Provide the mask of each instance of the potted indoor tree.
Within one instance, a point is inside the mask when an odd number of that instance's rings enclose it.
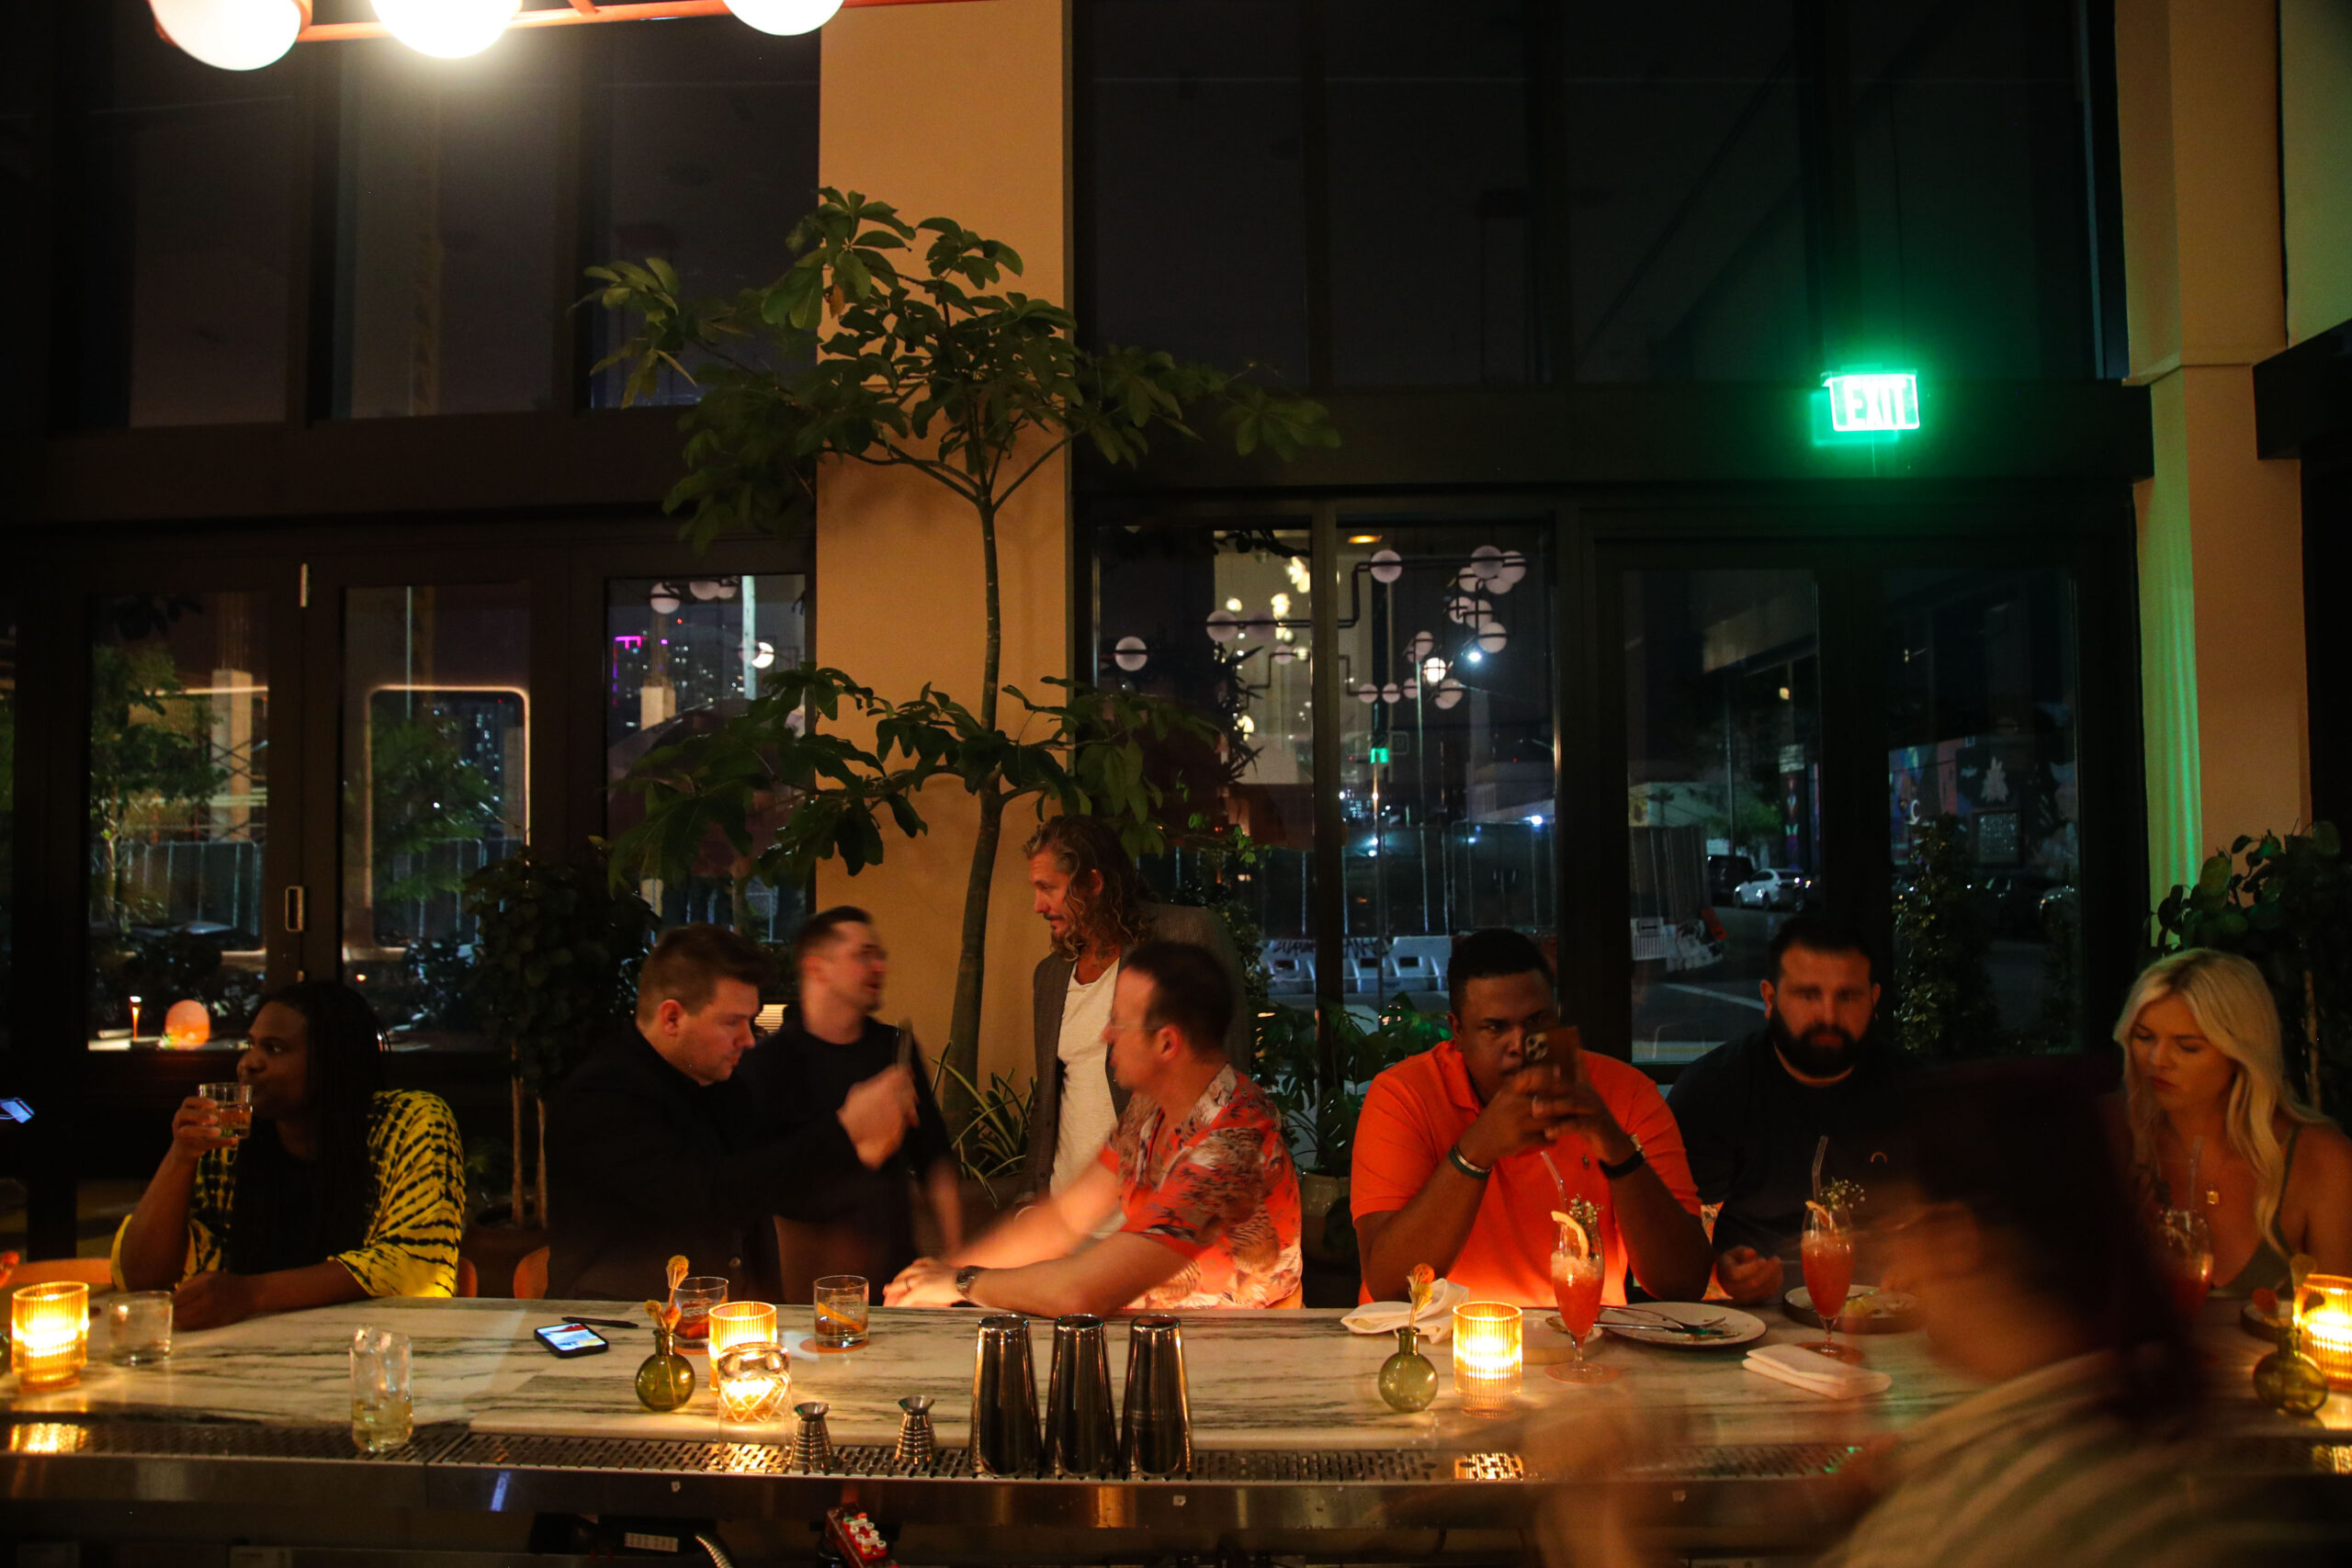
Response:
[[[644,796],[645,820],[615,841],[614,875],[671,874],[716,832],[734,847],[738,874],[785,886],[837,853],[852,874],[884,857],[884,826],[910,836],[926,830],[916,799],[926,784],[952,778],[978,801],[978,826],[963,896],[960,949],[944,1060],[943,1111],[958,1129],[972,1120],[990,895],[1006,809],[1022,800],[1113,818],[1134,853],[1159,850],[1170,801],[1145,769],[1146,745],[1189,728],[1215,739],[1204,722],[1166,702],[1069,685],[1060,702],[1035,701],[1001,682],[998,521],[1006,504],[1064,449],[1081,445],[1108,463],[1136,463],[1156,434],[1193,438],[1196,423],[1214,421],[1242,454],[1337,444],[1320,405],[1274,387],[1253,367],[1231,372],[1135,347],[1085,348],[1066,309],[1007,287],[1023,266],[1012,248],[942,217],[909,224],[888,204],[830,189],[788,240],[796,258],[777,282],[721,301],[684,299],[674,270],[662,259],[592,268],[601,306],[635,315],[639,329],[606,363],[628,366],[625,400],[650,394],[665,369],[700,382],[702,398],[684,417],[686,471],[666,502],[698,547],[729,531],[795,536],[811,523],[820,465],[851,462],[906,471],[949,491],[967,510],[982,545],[985,636],[975,701],[966,704],[930,685],[910,699],[883,699],[838,669],[775,672],[742,713],[702,736],[649,753],[624,784]],[[872,723],[871,748],[820,728],[846,709]],[[792,805],[780,830],[766,832],[758,818],[782,801]]]

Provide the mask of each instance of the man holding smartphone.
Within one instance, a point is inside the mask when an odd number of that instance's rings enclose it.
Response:
[[[1482,1297],[1539,1306],[1553,1303],[1550,1262],[1557,1229],[1550,1215],[1580,1197],[1594,1204],[1605,1258],[1604,1302],[1623,1303],[1628,1275],[1656,1300],[1698,1300],[1713,1264],[1680,1134],[1658,1089],[1633,1066],[1581,1051],[1574,1029],[1560,1029],[1550,968],[1535,943],[1520,931],[1488,929],[1461,939],[1449,965],[1451,1040],[1382,1072],[1371,1085],[1357,1129],[1351,1186],[1366,1299],[1404,1299],[1408,1271],[1423,1262]]]

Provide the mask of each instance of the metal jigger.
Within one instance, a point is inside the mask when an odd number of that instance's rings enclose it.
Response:
[[[1046,1472],[1052,1476],[1105,1476],[1114,1472],[1117,1457],[1103,1321],[1091,1314],[1070,1314],[1056,1319],[1045,1436]]]
[[[898,1401],[903,1415],[893,1455],[894,1463],[899,1469],[912,1470],[928,1463],[935,1453],[935,1438],[930,1413],[933,1400],[928,1395],[913,1395]]]
[[[807,1402],[795,1406],[798,1424],[793,1446],[793,1466],[805,1473],[817,1473],[831,1468],[833,1457],[826,1418],[829,1406],[825,1402]]]
[[[971,1472],[984,1478],[1035,1475],[1039,1455],[1039,1429],[1033,1354],[1027,1319],[1015,1314],[992,1314],[978,1321],[968,1447]]]
[[[1130,1325],[1127,1365],[1120,1431],[1120,1465],[1126,1475],[1137,1477],[1189,1476],[1192,1469],[1188,1390],[1178,1317],[1154,1315],[1136,1317]]]

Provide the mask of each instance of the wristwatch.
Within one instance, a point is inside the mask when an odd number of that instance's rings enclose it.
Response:
[[[1634,1173],[1646,1162],[1646,1154],[1637,1141],[1633,1153],[1623,1161],[1614,1164],[1605,1161],[1599,1162],[1599,1169],[1607,1180],[1614,1181]]]
[[[967,1265],[957,1269],[954,1277],[954,1287],[959,1300],[970,1301],[971,1292],[978,1275],[984,1271],[982,1267],[978,1265]]]

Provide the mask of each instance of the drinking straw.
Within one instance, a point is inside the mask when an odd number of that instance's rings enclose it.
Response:
[[[1818,1140],[1811,1171],[1813,1193],[1815,1201],[1819,1201],[1822,1191],[1822,1174],[1829,1138],[1825,1134]]]
[[[2188,1193],[2180,1206],[2194,1213],[2198,1200],[2199,1179],[2204,1134],[2199,1134],[2193,1141],[2188,1168]]]
[[[1567,1208],[1567,1199],[1565,1183],[1547,1149],[1540,1149],[1539,1156],[1554,1179],[1557,1197],[1557,1208],[1564,1210]]]

